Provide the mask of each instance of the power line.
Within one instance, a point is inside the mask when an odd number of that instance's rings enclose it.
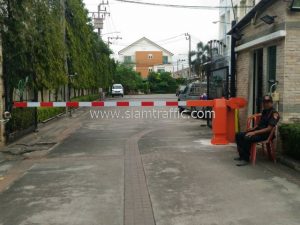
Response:
[[[170,37],[169,41],[166,41],[162,43],[163,42],[156,41],[156,43],[160,43],[160,45],[167,45],[177,42],[181,41],[185,41],[185,39],[178,39],[172,40]],[[135,44],[135,46],[144,47],[150,46],[148,45],[150,44],[146,44],[138,43],[139,44]],[[119,43],[119,45],[124,46],[128,46],[132,44],[133,43],[128,44],[130,43]]]
[[[232,6],[209,6],[201,5],[203,6],[197,5],[184,5],[168,4],[160,3],[146,2],[142,2],[131,0],[114,0],[116,1],[125,3],[136,4],[152,6],[169,7],[178,8],[195,9],[205,9],[209,10],[222,9],[232,8]],[[237,6],[234,8],[251,8],[254,6]]]
[[[183,36],[185,34],[182,34],[172,37],[161,40],[155,42],[163,42],[173,39]]]

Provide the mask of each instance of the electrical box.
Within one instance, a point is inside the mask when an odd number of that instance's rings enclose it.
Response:
[[[274,102],[279,102],[280,98],[280,95],[278,91],[276,91],[272,93],[272,97]]]

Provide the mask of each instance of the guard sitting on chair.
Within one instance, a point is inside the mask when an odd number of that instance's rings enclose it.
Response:
[[[277,124],[280,118],[279,114],[273,107],[273,100],[271,96],[266,94],[263,98],[263,110],[261,115],[261,119],[257,126],[252,129],[248,130],[245,132],[241,132],[236,134],[236,139],[239,156],[238,158],[235,158],[235,160],[240,161],[237,165],[238,166],[244,166],[248,164],[249,164],[250,152],[251,144],[254,143],[263,141],[267,140],[272,130]]]

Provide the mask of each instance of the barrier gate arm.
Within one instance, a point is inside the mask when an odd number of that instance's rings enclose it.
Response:
[[[136,106],[145,107],[175,107],[180,106],[197,107],[197,106],[201,107],[208,106],[212,107],[213,105],[213,101],[209,100],[194,100],[190,101],[104,101],[82,102],[14,102],[14,108],[35,108],[68,107],[72,108],[81,107],[138,107]]]
[[[206,100],[173,101],[108,101],[80,102],[14,102],[14,108],[27,108],[50,107],[176,107],[180,106],[195,107],[212,107],[213,109],[215,118],[213,118],[213,137],[211,143],[217,145],[225,145],[231,142],[235,142],[236,122],[236,116],[235,111],[246,106],[247,102],[244,98],[232,98],[228,100],[221,98],[222,99]]]

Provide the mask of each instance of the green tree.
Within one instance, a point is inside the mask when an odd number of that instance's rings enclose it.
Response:
[[[108,88],[112,82],[112,75],[115,66],[114,61],[111,60],[109,56],[111,52],[107,46],[96,33],[93,32],[93,27],[89,18],[88,17],[88,12],[84,7],[83,0],[68,0],[66,3],[66,11],[65,15],[66,21],[67,49],[68,66],[70,74],[78,74],[72,84],[76,89],[94,89],[101,86],[101,87]]]
[[[134,71],[132,67],[129,67],[123,64],[118,64],[116,68],[116,69],[113,80],[114,80],[114,83],[119,83],[123,85],[126,94],[134,92],[135,93],[139,91],[146,92],[147,92],[147,85],[143,80],[140,75],[135,71]]]
[[[196,59],[191,62],[192,66],[194,70],[198,76],[203,74],[204,72],[207,68],[205,63],[206,63],[210,60],[209,53],[209,46],[203,43],[204,42],[199,42],[197,45],[197,50],[191,52],[191,56],[195,56],[196,54]]]
[[[87,89],[94,90],[100,87],[108,88],[112,83],[113,75],[115,68],[115,63],[110,57],[111,52],[105,43],[95,33],[86,9],[82,0],[13,0],[2,0],[0,6],[0,23],[1,34],[3,41],[4,74],[7,96],[7,102],[12,102],[13,93],[18,87],[19,82],[29,77],[28,87],[36,93],[39,90],[53,90],[57,92],[60,87],[67,84],[69,74],[79,74],[72,81],[72,87],[78,90]],[[68,75],[66,69],[66,60],[68,67]],[[65,7],[61,4],[65,2]]]
[[[8,102],[12,102],[12,95],[20,80],[24,80],[29,77],[29,85],[35,92],[43,87],[50,89],[55,88],[66,82],[66,78],[64,68],[64,50],[63,35],[60,21],[57,15],[61,10],[61,5],[56,1],[36,1],[14,0],[5,0],[4,3],[6,4],[3,22],[3,26],[1,26],[1,34],[3,38],[4,66],[4,75],[6,87],[6,91],[8,96]]]
[[[19,84],[27,84],[26,88],[34,92],[34,99],[29,100],[37,100],[38,91],[49,90],[57,93],[60,88],[68,83],[68,75],[77,73],[72,82],[71,86],[79,92],[85,89],[93,92],[100,87],[107,88],[111,85],[116,66],[114,61],[110,57],[111,52],[108,47],[95,32],[82,0],[0,0],[0,32],[3,48],[3,75],[5,86],[6,109],[12,111],[13,93],[21,87],[24,89],[24,85]],[[15,115],[25,110],[15,110],[14,113],[16,120],[27,118]],[[11,123],[9,129],[12,131],[19,128],[15,126]],[[16,124],[23,123],[23,121],[16,121]],[[34,119],[26,116],[29,121]]]
[[[161,73],[157,73],[153,72],[149,74],[148,79],[150,89],[151,93],[175,93],[178,86],[178,85],[175,79],[173,77],[172,79],[171,73],[165,72]]]

